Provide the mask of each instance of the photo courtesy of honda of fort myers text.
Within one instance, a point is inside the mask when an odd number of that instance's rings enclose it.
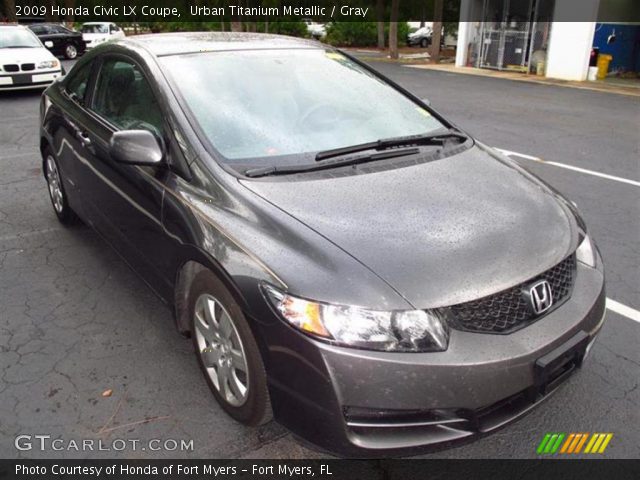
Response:
[[[2,0],[0,7],[0,318],[0,479],[98,478],[401,479],[445,476],[455,478],[638,478],[640,474],[639,394],[640,357],[638,144],[640,109],[640,3],[635,0],[277,0],[197,1]]]

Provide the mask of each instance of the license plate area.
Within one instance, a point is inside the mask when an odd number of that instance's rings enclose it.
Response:
[[[10,76],[12,77],[13,85],[22,85],[31,84],[32,82],[32,75],[30,74],[18,74]]]
[[[537,360],[535,364],[535,382],[538,394],[545,395],[553,390],[569,376],[577,368],[581,366],[589,340],[589,336],[584,332],[581,331],[562,345]]]

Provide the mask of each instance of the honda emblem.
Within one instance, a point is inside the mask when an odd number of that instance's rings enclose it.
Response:
[[[542,280],[532,285],[525,291],[525,295],[528,299],[531,305],[533,311],[536,315],[540,315],[549,309],[553,304],[553,298],[551,286],[547,280]]]

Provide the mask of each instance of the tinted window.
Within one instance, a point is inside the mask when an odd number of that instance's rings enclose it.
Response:
[[[38,25],[33,25],[29,27],[34,33],[39,34],[45,34],[47,33],[47,29],[46,26]]]
[[[108,29],[106,25],[102,24],[86,24],[82,26],[81,31],[84,33],[108,33]]]
[[[50,29],[52,33],[59,34],[66,34],[70,33],[69,30],[68,30],[61,26],[51,26]]]
[[[269,156],[269,164],[307,163],[315,152],[369,142],[385,138],[426,133],[442,128],[442,124],[426,110],[374,75],[338,52],[320,49],[301,49],[297,50],[264,50],[204,53],[161,58],[206,136],[215,148],[230,161],[255,160]]]
[[[83,102],[86,95],[88,82],[91,71],[91,64],[85,64],[79,68],[79,70],[74,69],[70,74],[70,78],[67,82],[66,86],[66,90],[69,94],[73,94],[78,101]]]
[[[118,59],[107,59],[103,64],[99,77],[92,108],[103,117],[119,128],[124,129],[147,129],[161,136],[162,130],[162,114],[155,97],[146,78],[135,64]]]

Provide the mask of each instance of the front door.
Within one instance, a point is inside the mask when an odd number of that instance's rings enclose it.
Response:
[[[84,140],[84,155],[79,167],[81,171],[81,194],[90,218],[94,226],[161,296],[165,297],[170,288],[170,280],[165,278],[158,268],[158,256],[163,250],[163,243],[167,241],[161,222],[161,207],[164,190],[162,182],[168,171],[164,166],[154,167],[130,165],[116,162],[109,156],[109,144],[114,131],[146,129],[154,133],[160,143],[164,144],[167,132],[162,113],[150,84],[141,68],[131,59],[119,55],[105,57],[101,65],[88,111],[91,117],[80,134]]]

